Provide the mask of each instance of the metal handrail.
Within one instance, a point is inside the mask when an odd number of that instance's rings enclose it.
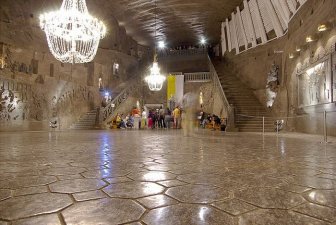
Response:
[[[214,66],[211,61],[210,57],[208,57],[209,63],[210,71],[212,74],[213,81],[215,86],[219,88],[220,90],[221,95],[224,102],[227,107],[229,108],[231,107],[227,99],[224,91],[220,81],[217,73]]]
[[[219,92],[220,94],[225,107],[226,107],[227,111],[228,119],[227,117],[228,122],[228,126],[235,127],[234,122],[235,124],[234,113],[234,107],[228,103],[230,102],[228,101],[217,73],[215,68],[209,56],[208,55],[209,68],[210,72],[212,75],[213,82],[215,87]]]
[[[122,104],[127,99],[132,89],[134,92],[134,88],[137,84],[139,80],[140,79],[133,79],[124,90],[123,90],[111,101],[109,103],[106,107],[103,108],[102,113],[102,118],[101,122],[106,122],[107,119],[113,114],[120,104]]]

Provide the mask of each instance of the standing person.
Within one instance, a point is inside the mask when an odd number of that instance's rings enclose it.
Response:
[[[147,123],[148,128],[152,128],[153,124],[153,114],[152,110],[149,110],[148,121],[148,125]]]
[[[165,112],[164,120],[165,124],[165,128],[170,129],[171,117],[171,112],[169,108],[167,107],[166,111]]]
[[[160,106],[159,113],[159,118],[158,120],[159,128],[165,128],[165,125],[164,120],[165,114],[164,110],[162,106]]]
[[[145,109],[144,107],[141,115],[141,129],[144,129],[147,125],[147,114]]]
[[[181,114],[180,107],[178,106],[174,109],[173,113],[174,121],[174,128],[177,129],[181,128]]]

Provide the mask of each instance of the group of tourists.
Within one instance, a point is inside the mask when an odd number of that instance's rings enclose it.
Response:
[[[149,128],[154,129],[168,129],[172,128],[179,129],[181,128],[181,108],[178,106],[171,110],[168,108],[165,109],[161,106],[160,108],[156,109],[145,110],[144,108],[142,112],[137,108],[135,106],[130,113],[126,115],[117,113],[117,114],[114,118],[109,124],[111,128],[117,128],[124,129],[126,128],[145,129]]]

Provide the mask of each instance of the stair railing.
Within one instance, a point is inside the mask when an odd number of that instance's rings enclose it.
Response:
[[[235,127],[235,122],[234,109],[233,105],[230,105],[228,101],[217,73],[215,68],[209,56],[208,55],[209,68],[211,75],[212,73],[212,78],[214,85],[214,90],[218,91],[218,93],[220,93],[221,98],[224,105],[224,107],[227,113],[228,118],[227,119],[227,129],[234,129]]]
[[[108,121],[106,120],[109,119],[122,103],[123,103],[127,100],[130,95],[136,91],[136,87],[139,86],[139,78],[135,77],[133,77],[129,83],[128,81],[127,87],[123,90],[114,98],[107,104],[107,106],[101,109],[99,115],[100,113],[99,120],[99,124],[101,124]]]

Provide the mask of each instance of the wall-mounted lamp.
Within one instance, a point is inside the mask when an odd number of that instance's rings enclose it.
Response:
[[[294,54],[290,53],[289,55],[289,59],[293,59],[294,58]]]
[[[322,24],[318,26],[318,31],[321,32],[326,31],[327,30],[327,26],[324,24]]]
[[[312,36],[307,36],[306,39],[307,44],[308,43],[313,42],[313,40]]]
[[[301,50],[301,48],[300,47],[296,47],[296,52],[300,52]]]

